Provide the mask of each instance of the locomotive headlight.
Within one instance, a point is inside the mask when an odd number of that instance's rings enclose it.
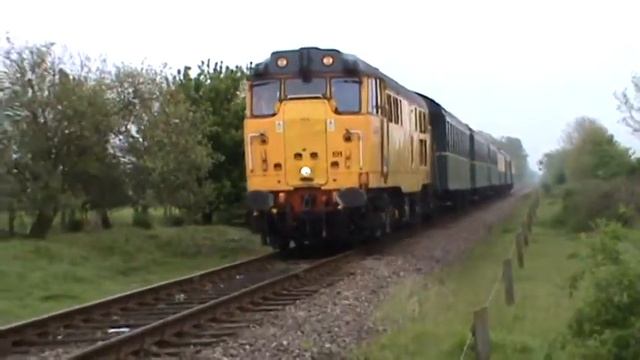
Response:
[[[281,57],[276,60],[277,67],[283,68],[287,66],[288,62],[287,58],[285,57]]]
[[[329,55],[325,55],[322,59],[323,64],[326,66],[330,66],[332,65],[334,61],[333,57]]]
[[[304,166],[300,168],[300,175],[304,177],[310,177],[312,172],[311,168],[307,166]]]

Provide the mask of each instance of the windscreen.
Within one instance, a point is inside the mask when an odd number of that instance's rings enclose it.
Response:
[[[337,78],[332,80],[331,84],[332,86],[332,96],[336,104],[337,111],[341,113],[355,113],[360,111],[360,80],[357,78]]]
[[[266,81],[257,81],[252,84],[252,113],[256,116],[266,116],[275,114],[275,106],[280,97],[280,80],[268,80]]]
[[[305,82],[301,79],[289,79],[285,81],[286,94],[287,98],[304,97],[325,97],[326,93],[326,80],[322,78],[312,78],[309,82]]]

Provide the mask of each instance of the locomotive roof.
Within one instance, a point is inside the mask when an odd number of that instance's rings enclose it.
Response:
[[[429,96],[410,90],[365,61],[355,55],[342,52],[336,49],[324,49],[317,47],[302,47],[298,49],[275,51],[271,53],[270,57],[255,65],[250,76],[253,80],[270,75],[282,76],[303,74],[307,76],[311,73],[368,75],[383,79],[389,88],[414,104],[421,105],[428,108],[430,103],[440,109],[452,123],[473,133],[475,137],[483,140],[489,145],[504,152],[483,134],[462,121]],[[322,65],[322,58],[326,55],[331,55],[335,61],[329,66]],[[277,66],[277,60],[284,56],[287,60],[287,65],[283,67]]]
[[[254,71],[251,75],[256,78],[267,75],[297,75],[307,67],[307,71],[314,74],[322,73],[331,74],[338,74],[351,73],[361,75],[369,75],[384,79],[387,86],[389,88],[414,104],[426,106],[422,98],[412,91],[406,88],[390,77],[386,75],[378,69],[355,55],[344,53],[336,49],[323,49],[316,47],[304,47],[299,49],[285,50],[272,52],[269,58],[258,64],[254,67]],[[333,57],[334,61],[332,65],[326,66],[322,64],[322,59],[325,55],[329,55]],[[283,68],[277,67],[277,60],[284,56],[287,60],[287,65]]]

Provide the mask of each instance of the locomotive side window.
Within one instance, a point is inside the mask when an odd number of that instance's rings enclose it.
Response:
[[[397,100],[394,95],[390,95],[391,99],[391,123],[397,124]]]
[[[378,103],[378,89],[376,81],[377,80],[373,78],[369,78],[368,83],[368,87],[369,97],[368,95],[369,103],[369,113],[373,114],[377,114],[378,108],[379,108]]]
[[[420,154],[420,166],[427,166],[427,157],[428,153],[427,148],[427,142],[424,138],[419,140]]]
[[[323,78],[312,78],[310,82],[305,82],[301,79],[290,79],[286,80],[285,85],[286,98],[316,97],[326,97],[326,80]]]
[[[360,112],[360,80],[357,78],[336,78],[331,80],[332,91],[332,95],[337,107],[337,111],[341,113],[356,113]]]
[[[376,96],[377,94],[377,102],[379,106],[378,107],[377,114],[379,115],[383,115],[382,109],[383,97],[382,83],[379,78],[375,78],[375,83],[377,91]]]
[[[252,112],[254,116],[269,116],[275,114],[275,106],[280,98],[280,80],[267,80],[265,81],[257,81],[252,84]]]

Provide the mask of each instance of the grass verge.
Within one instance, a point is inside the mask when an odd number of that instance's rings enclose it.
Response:
[[[187,226],[179,228],[158,227],[151,230],[143,230],[128,226],[120,226],[107,231],[71,234],[54,234],[45,240],[18,239],[0,242],[0,324],[6,324],[140,287],[267,252],[267,248],[260,245],[260,239],[244,229],[220,225],[216,226]]]
[[[459,359],[468,337],[473,311],[486,303],[493,285],[500,278],[502,263],[512,246],[521,220],[524,216],[525,207],[521,206],[507,222],[495,230],[490,239],[478,245],[457,263],[425,278],[412,278],[397,286],[391,298],[380,307],[376,321],[390,331],[357,349],[352,356],[357,359]],[[579,303],[580,294],[569,297],[568,285],[570,276],[580,267],[575,255],[584,247],[576,235],[554,226],[552,220],[560,205],[557,199],[542,199],[530,245],[525,251],[525,268],[519,269],[513,256],[516,302],[511,308],[505,305],[503,286],[500,282],[488,310],[492,343],[492,359],[543,359],[547,353],[555,353],[554,346],[555,339],[564,331],[575,306]],[[473,351],[468,351],[465,359],[474,359]]]

